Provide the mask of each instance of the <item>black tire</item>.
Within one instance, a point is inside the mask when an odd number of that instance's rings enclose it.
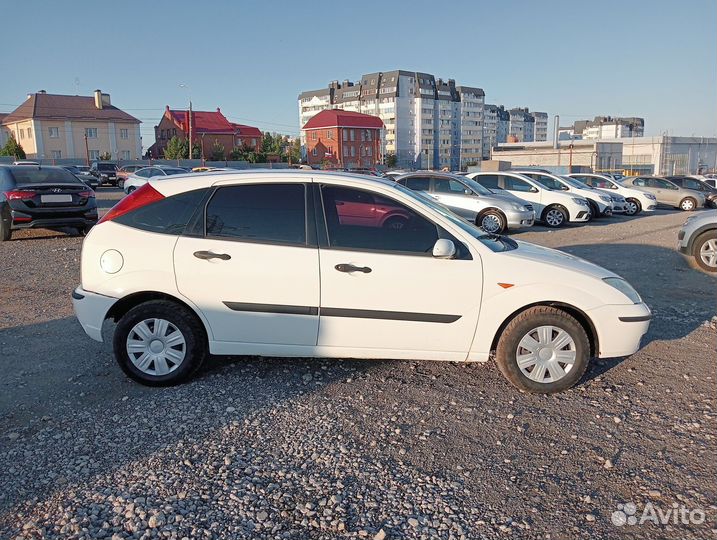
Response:
[[[10,221],[9,216],[3,216],[3,214],[0,210],[0,241],[10,241],[12,234],[11,225]]]
[[[181,304],[166,300],[151,300],[134,307],[127,312],[118,322],[113,339],[113,345],[115,358],[123,371],[130,378],[144,385],[151,386],[170,386],[186,381],[199,369],[208,355],[208,345],[206,332],[202,323],[195,314]],[[127,339],[135,325],[143,321],[156,318],[164,319],[180,331],[185,341],[184,359],[174,370],[164,375],[151,375],[140,370],[130,359],[127,349]]]
[[[642,210],[641,204],[638,199],[631,198],[626,199],[627,204],[625,213],[627,216],[631,216],[639,214]]]
[[[582,377],[588,366],[590,358],[590,344],[585,330],[577,320],[565,311],[554,307],[546,306],[537,306],[525,310],[510,321],[500,336],[496,350],[496,362],[500,371],[512,385],[523,391],[531,393],[543,393],[547,394],[563,391],[575,385]],[[565,331],[572,338],[575,348],[575,362],[563,377],[553,382],[538,382],[526,376],[518,365],[517,357],[519,344],[523,337],[540,326],[553,326]]]
[[[402,229],[408,224],[408,220],[404,217],[400,216],[392,216],[385,220],[382,227],[386,229]]]
[[[544,209],[541,219],[548,227],[555,228],[563,226],[568,220],[568,214],[565,208],[558,205],[550,205]],[[558,216],[562,216],[559,219]]]
[[[485,231],[491,234],[501,234],[507,229],[507,221],[504,215],[499,211],[495,209],[488,209],[476,217],[476,225],[483,229]],[[494,230],[488,230],[485,226],[489,223],[493,226]]]
[[[701,258],[701,251],[704,245],[708,242],[717,240],[717,230],[710,230],[712,231],[707,231],[701,234],[693,241],[692,248],[692,255],[698,267],[704,271],[709,273],[713,273],[717,272],[717,267],[710,266]]]
[[[681,200],[679,204],[679,208],[684,211],[692,211],[697,209],[697,201],[692,197],[686,197]]]
[[[88,234],[92,227],[90,224],[89,226],[79,227],[76,228],[76,235],[84,237]]]
[[[130,194],[137,189],[136,186],[130,186],[127,190],[127,194]]]
[[[595,202],[589,199],[587,200],[590,210],[590,214],[588,219],[588,223],[589,222],[598,217],[600,217],[600,213],[599,208]]]

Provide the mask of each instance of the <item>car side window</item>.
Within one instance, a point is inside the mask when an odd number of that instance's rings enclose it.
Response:
[[[699,191],[703,191],[704,189],[702,184],[695,180],[689,179],[683,179],[683,186],[686,188]]]
[[[532,188],[530,184],[521,179],[513,177],[508,176],[504,177],[505,187],[506,190],[511,190],[525,192],[530,192]]]
[[[647,186],[646,180],[643,178],[635,178],[632,183],[636,186],[645,187]]]
[[[150,172],[150,177],[163,176],[165,175],[165,172],[163,170],[159,169],[152,169]]]
[[[454,179],[438,178],[433,178],[434,186],[434,192],[438,193],[455,194],[465,194],[466,187],[460,182]]]
[[[151,169],[144,169],[136,172],[136,176],[138,176],[142,178],[149,178],[152,171]]]
[[[221,187],[214,193],[206,208],[206,237],[227,238],[244,241],[301,245],[306,245],[306,215],[305,188],[303,184],[256,184]]]
[[[499,183],[499,179],[498,175],[478,175],[473,179],[477,182],[489,189],[500,189]]]
[[[352,250],[352,249],[411,254],[430,254],[439,236],[438,226],[398,201],[381,196],[376,196],[364,191],[346,187],[323,185],[321,190],[329,244],[332,248]]]
[[[400,183],[406,186],[406,187],[415,191],[430,191],[430,179],[426,177],[412,177],[401,181]]]
[[[556,180],[550,177],[543,175],[530,175],[531,177],[547,187],[551,189],[558,190],[563,189],[563,185]]]

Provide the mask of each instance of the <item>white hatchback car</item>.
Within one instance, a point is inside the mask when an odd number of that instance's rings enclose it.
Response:
[[[81,264],[81,285],[72,294],[76,314],[87,335],[101,342],[104,321],[116,320],[113,342],[116,360],[128,376],[147,385],[170,385],[191,377],[209,354],[468,361],[487,361],[494,353],[499,369],[516,387],[529,392],[555,392],[571,387],[583,376],[591,357],[617,357],[635,353],[652,315],[633,288],[616,274],[569,254],[485,233],[431,199],[390,181],[351,174],[290,170],[197,174],[150,181],[114,206],[84,240]]]
[[[518,172],[502,172],[485,172],[471,173],[465,176],[474,180],[490,190],[500,193],[500,190],[504,190],[532,204],[534,208],[536,219],[553,228],[562,226],[569,222],[583,223],[589,221],[591,217],[590,208],[587,201],[584,197],[549,188],[541,183]]]

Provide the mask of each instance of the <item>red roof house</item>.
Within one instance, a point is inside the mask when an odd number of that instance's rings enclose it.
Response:
[[[306,138],[307,162],[311,165],[320,165],[350,169],[355,168],[371,168],[381,162],[381,131],[384,125],[381,119],[375,116],[338,109],[327,109],[313,116],[302,128]]]

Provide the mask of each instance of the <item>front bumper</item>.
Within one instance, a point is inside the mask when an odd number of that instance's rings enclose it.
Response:
[[[607,305],[591,310],[586,313],[594,324],[598,336],[599,350],[596,356],[600,358],[607,358],[628,356],[638,351],[642,337],[647,333],[652,316],[650,309],[645,303],[626,305]]]
[[[72,293],[73,307],[77,318],[87,335],[94,340],[102,342],[102,326],[110,309],[119,299],[110,297],[84,290],[80,285]]]
[[[507,225],[508,229],[515,229],[534,226],[535,218],[535,211],[527,210],[525,211],[518,211],[507,213],[506,214]]]
[[[590,217],[590,212],[588,208],[583,209],[582,207],[573,217],[571,214],[570,221],[573,222],[585,222],[589,221]]]

